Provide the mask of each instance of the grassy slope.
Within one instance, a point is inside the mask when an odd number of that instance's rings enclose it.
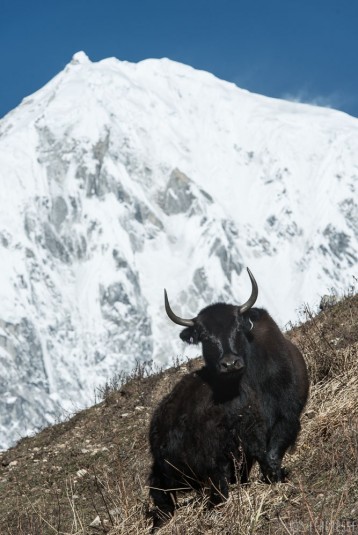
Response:
[[[104,402],[79,413],[68,421],[46,429],[34,437],[23,439],[15,447],[0,455],[0,534],[19,535],[64,534],[91,534],[108,532],[112,535],[149,533],[147,476],[150,463],[147,440],[147,431],[151,413],[158,402],[187,371],[201,364],[197,360],[145,378],[141,370],[119,389],[109,386],[104,393]],[[252,474],[252,484],[242,487],[232,487],[229,502],[215,511],[207,512],[202,501],[193,495],[191,501],[185,497],[173,520],[161,530],[161,534],[250,534],[358,533],[358,380],[358,295],[346,299],[315,317],[306,311],[307,322],[289,332],[289,336],[303,351],[310,370],[311,384],[310,399],[302,419],[302,430],[296,450],[286,455],[285,464],[291,471],[290,483],[270,486],[260,483],[257,471]]]

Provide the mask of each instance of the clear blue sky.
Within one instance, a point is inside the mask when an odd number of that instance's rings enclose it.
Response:
[[[358,0],[79,0],[0,0],[0,117],[19,104],[21,100],[41,87],[67,64],[75,52],[83,49],[93,62],[113,55],[119,59],[135,62],[150,57],[167,57],[211,72],[246,89],[270,96],[288,98],[330,106],[347,112],[358,117]]]

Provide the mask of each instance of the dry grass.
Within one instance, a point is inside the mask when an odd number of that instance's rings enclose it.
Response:
[[[0,535],[87,535],[92,534],[129,535],[150,533],[150,526],[147,478],[150,462],[147,439],[148,424],[154,407],[167,391],[189,370],[201,364],[197,360],[148,376],[148,370],[139,367],[129,381],[119,377],[103,390],[103,401],[90,409],[81,412],[66,422],[46,429],[34,437],[24,439],[15,447],[0,456]],[[358,296],[352,296],[316,316],[306,309],[303,324],[292,329],[288,336],[302,349],[308,364],[311,380],[310,399],[302,419],[302,431],[295,451],[285,457],[285,463],[291,474],[289,483],[270,486],[260,483],[257,472],[253,474],[251,485],[231,487],[230,500],[221,507],[208,512],[204,497],[184,495],[172,520],[160,531],[161,535],[195,535],[302,534],[329,535],[358,533],[358,349]]]

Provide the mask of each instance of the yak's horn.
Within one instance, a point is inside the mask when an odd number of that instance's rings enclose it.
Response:
[[[181,318],[174,313],[170,307],[168,299],[166,290],[164,290],[165,307],[168,317],[175,323],[179,325],[187,327],[191,327],[194,326],[194,319],[185,319]]]
[[[258,287],[255,279],[252,273],[248,267],[247,269],[251,282],[252,286],[252,290],[251,295],[247,302],[246,302],[237,308],[239,308],[239,313],[242,314],[249,310],[254,304],[256,302],[258,295]]]

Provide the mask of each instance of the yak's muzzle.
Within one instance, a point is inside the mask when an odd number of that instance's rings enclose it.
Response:
[[[218,364],[218,368],[220,373],[229,373],[241,371],[244,367],[244,362],[241,356],[230,353],[223,355]]]

